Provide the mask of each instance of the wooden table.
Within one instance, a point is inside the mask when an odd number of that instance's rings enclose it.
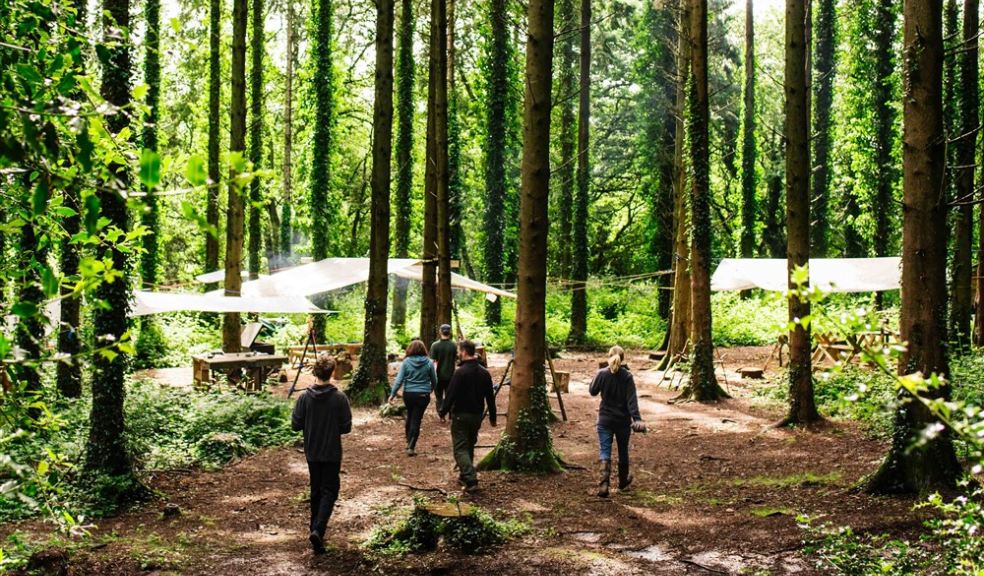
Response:
[[[250,384],[246,389],[252,391],[261,391],[266,378],[273,369],[280,368],[287,360],[287,356],[258,353],[254,352],[239,353],[202,354],[193,356],[193,379],[195,384],[209,384],[213,383],[211,371],[217,371],[226,372],[236,370],[246,370],[249,376]]]

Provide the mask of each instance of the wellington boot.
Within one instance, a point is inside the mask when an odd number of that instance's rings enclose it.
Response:
[[[609,496],[610,479],[611,471],[611,460],[601,460],[599,467],[599,476],[598,489],[596,495],[599,497],[605,498]]]
[[[627,464],[623,465],[620,461],[618,468],[618,487],[619,491],[624,491],[628,490],[633,481],[633,477],[630,472]]]

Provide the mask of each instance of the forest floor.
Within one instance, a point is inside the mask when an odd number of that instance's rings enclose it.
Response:
[[[531,575],[732,574],[815,574],[814,561],[801,551],[804,534],[795,521],[802,512],[834,525],[895,534],[915,531],[923,519],[912,510],[913,500],[871,497],[851,490],[862,477],[875,469],[887,446],[864,435],[853,422],[829,422],[812,430],[770,428],[782,411],[751,398],[756,381],[739,381],[734,369],[764,364],[769,348],[737,348],[724,351],[729,388],[734,398],[716,405],[667,404],[673,396],[645,352],[631,353],[628,359],[638,385],[641,411],[650,428],[646,435],[632,435],[632,463],[635,479],[632,490],[604,500],[588,493],[596,479],[597,441],[595,426],[597,400],[588,395],[587,386],[602,356],[567,352],[554,365],[572,374],[570,393],[563,397],[570,420],[552,426],[554,445],[573,468],[559,475],[533,476],[500,472],[480,473],[482,490],[460,498],[482,507],[499,519],[517,518],[531,524],[530,531],[489,554],[466,556],[440,548],[436,552],[395,557],[372,554],[361,547],[374,527],[392,522],[419,495],[439,500],[439,491],[419,491],[407,486],[458,493],[448,428],[439,421],[431,403],[415,458],[404,455],[403,420],[379,418],[375,409],[356,410],[353,432],[345,438],[341,496],[329,526],[327,555],[313,556],[307,541],[307,467],[297,446],[265,450],[216,472],[176,471],[155,474],[146,480],[160,495],[159,499],[113,518],[101,519],[88,540],[72,547],[69,574],[211,574],[219,576],[326,574],[527,574]],[[485,425],[480,433],[478,456],[494,445],[502,429]],[[509,358],[492,354],[489,364],[497,381]],[[45,526],[29,523],[15,528],[40,535]],[[170,518],[161,513],[167,503],[179,506],[181,513]],[[283,395],[290,384],[279,384],[273,391]],[[498,400],[501,411],[507,403],[506,392]]]

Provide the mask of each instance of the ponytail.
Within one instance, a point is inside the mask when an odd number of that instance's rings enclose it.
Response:
[[[608,367],[611,373],[617,374],[621,368],[624,358],[624,351],[620,346],[616,345],[611,347],[608,353]]]

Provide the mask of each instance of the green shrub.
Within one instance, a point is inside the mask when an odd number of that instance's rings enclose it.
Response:
[[[239,434],[232,432],[213,432],[200,439],[194,446],[195,459],[208,468],[218,468],[227,464],[235,459],[240,458],[250,453],[251,447]]]

